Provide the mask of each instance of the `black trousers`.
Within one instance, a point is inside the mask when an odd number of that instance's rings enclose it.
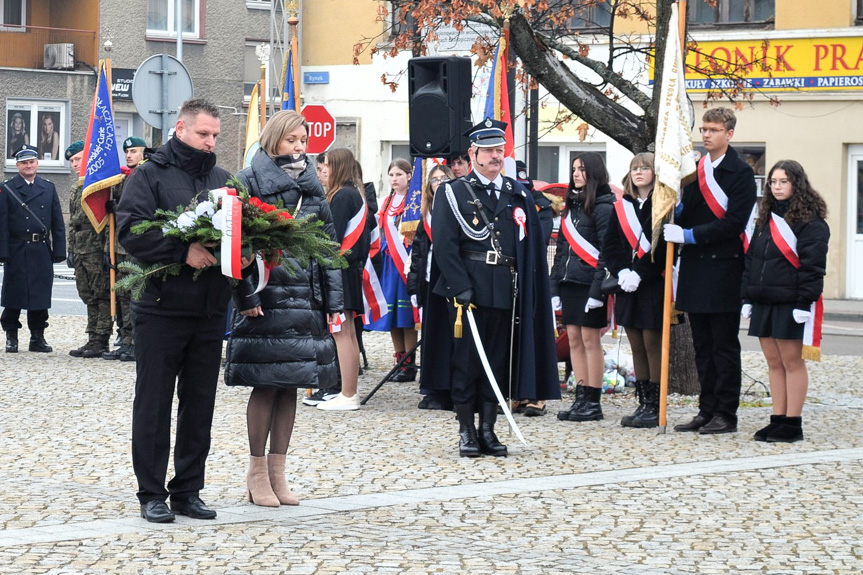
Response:
[[[10,308],[6,307],[0,315],[0,325],[4,331],[15,331],[23,327],[19,320],[21,309]],[[46,308],[41,310],[27,310],[27,325],[31,333],[35,331],[44,330],[48,325],[47,321],[50,314]]]
[[[210,447],[211,427],[220,366],[225,317],[221,315],[210,317],[170,317],[133,313],[134,334],[137,375],[132,424],[132,458],[139,489],[137,495],[142,505],[152,500],[184,499],[197,494],[204,486],[205,464]],[[176,435],[174,450],[174,476],[165,489],[165,482],[169,457],[171,416],[175,385],[178,399]]]
[[[736,423],[741,387],[741,348],[739,340],[740,315],[736,312],[731,313],[688,313],[692,333],[697,367],[701,388],[699,413],[708,418],[720,413]]]
[[[463,338],[454,340],[451,367],[451,396],[454,404],[475,404],[480,401],[498,403],[480,359],[470,328],[466,313],[462,315],[463,329]],[[504,396],[508,396],[509,344],[512,315],[511,310],[488,308],[478,308],[473,311],[477,326],[477,330],[496,380]],[[449,306],[450,325],[454,325],[456,314],[455,306]]]

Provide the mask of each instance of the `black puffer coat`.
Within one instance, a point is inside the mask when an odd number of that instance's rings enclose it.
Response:
[[[811,304],[818,299],[823,290],[823,279],[826,272],[826,258],[830,233],[826,222],[819,217],[807,222],[797,222],[790,226],[797,239],[797,253],[801,264],[797,270],[781,252],[773,240],[769,224],[757,228],[745,258],[745,268],[742,279],[741,298],[751,302],[775,304],[793,304],[798,309],[808,310]]]
[[[615,197],[609,186],[605,185],[597,189],[595,201],[591,216],[585,213],[583,203],[570,195],[566,207],[560,218],[569,218],[575,222],[578,233],[600,251],[597,268],[594,268],[575,254],[561,230],[557,235],[555,256],[550,278],[552,296],[560,296],[560,283],[567,282],[591,286],[589,296],[595,299],[604,301],[601,285],[606,274],[604,257],[602,253],[602,247],[606,236],[608,224],[612,214]]]
[[[327,313],[341,312],[344,307],[340,269],[323,269],[314,259],[305,270],[291,257],[285,259],[293,269],[293,276],[280,266],[271,270],[269,282],[261,292],[253,294],[257,274],[239,283],[234,292],[234,313],[226,357],[225,380],[227,385],[281,388],[314,387],[332,387],[337,381],[336,348],[327,324]],[[314,216],[324,221],[326,229],[335,242],[335,232],[331,213],[323,190],[313,167],[309,167],[295,180],[289,176],[262,150],[253,157],[252,165],[237,174],[238,179],[248,188],[250,194],[272,204],[281,201],[293,214],[302,199],[297,217]],[[265,314],[260,317],[245,317],[238,312],[260,306]]]

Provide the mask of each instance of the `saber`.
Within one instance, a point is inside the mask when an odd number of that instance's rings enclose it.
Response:
[[[495,395],[512,430],[520,441],[525,445],[528,445],[513,417],[509,407],[508,403],[504,398],[492,371],[482,344],[479,338],[473,313],[469,306],[467,307],[466,312],[473,339],[480,359]]]

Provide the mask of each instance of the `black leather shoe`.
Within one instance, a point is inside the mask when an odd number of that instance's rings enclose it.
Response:
[[[706,424],[697,431],[701,434],[715,434],[732,433],[737,431],[737,426],[735,422],[722,415],[717,414]]]
[[[6,331],[6,338],[5,353],[18,353],[18,338],[17,331]]]
[[[214,519],[217,515],[216,511],[211,509],[197,496],[193,496],[185,500],[176,501],[174,500],[171,501],[171,509],[178,514],[187,516],[194,519]]]
[[[158,523],[164,523],[173,522],[175,519],[175,515],[168,507],[164,501],[154,500],[141,505],[141,517],[145,519],[149,522]]]
[[[46,353],[50,353],[53,351],[52,347],[48,344],[42,335],[36,336],[31,336],[29,343],[29,351],[33,352]]]
[[[700,414],[694,417],[690,422],[683,424],[676,425],[674,428],[675,431],[680,432],[697,432],[711,420],[709,418]]]

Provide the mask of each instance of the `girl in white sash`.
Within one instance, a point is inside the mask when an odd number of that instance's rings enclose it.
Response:
[[[556,310],[561,310],[568,337],[572,367],[577,381],[575,401],[569,409],[558,413],[558,420],[579,421],[601,420],[603,416],[600,404],[604,366],[604,356],[600,342],[601,330],[608,326],[608,315],[601,286],[606,273],[604,258],[600,250],[605,237],[615,198],[608,183],[608,176],[602,157],[594,152],[581,153],[573,160],[572,173],[567,193],[565,210],[561,216],[561,228],[557,238],[555,258],[551,274],[552,307]]]
[[[822,293],[830,231],[824,219],[827,213],[826,203],[812,187],[801,165],[795,161],[784,160],[777,163],[768,174],[766,192],[760,202],[754,237],[746,254],[741,294],[743,299],[741,315],[750,318],[749,335],[758,337],[768,365],[770,387],[773,398],[773,412],[769,425],[754,433],[755,441],[780,442],[795,442],[803,439],[801,414],[808,386],[808,372],[803,358],[804,334],[807,324],[820,322],[818,303]]]

